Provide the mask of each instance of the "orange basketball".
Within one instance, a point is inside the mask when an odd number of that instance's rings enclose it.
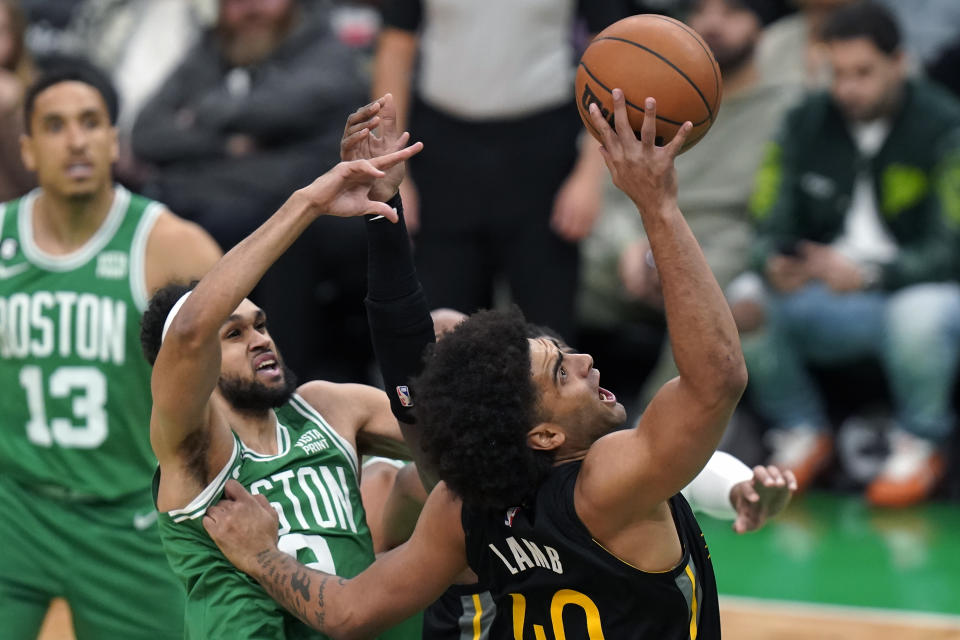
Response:
[[[715,120],[721,102],[722,82],[719,67],[707,44],[692,28],[677,20],[660,15],[644,14],[622,19],[600,32],[589,45],[581,57],[576,75],[575,92],[578,110],[588,130],[599,139],[599,135],[589,120],[588,105],[596,101],[605,119],[613,126],[613,104],[611,92],[615,87],[623,90],[631,126],[638,136],[644,119],[643,104],[647,97],[655,97],[657,104],[657,145],[669,142],[683,123],[688,120],[694,123],[681,152],[689,149],[705,135]]]

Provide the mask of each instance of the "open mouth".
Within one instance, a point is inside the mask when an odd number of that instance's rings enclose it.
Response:
[[[254,369],[256,374],[263,374],[269,376],[280,375],[280,367],[276,357],[271,354],[258,357],[254,362]]]
[[[608,404],[612,404],[616,403],[616,396],[611,392],[599,386],[598,391],[598,396],[601,401]]]

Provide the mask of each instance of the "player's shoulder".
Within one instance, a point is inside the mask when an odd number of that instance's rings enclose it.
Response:
[[[172,243],[185,240],[189,241],[198,238],[213,240],[205,230],[197,224],[176,215],[165,206],[160,204],[161,208],[150,234],[150,242]]]
[[[222,252],[214,239],[198,225],[177,216],[165,208],[159,214],[150,232],[146,249],[146,274],[148,290],[152,292],[170,282],[188,282],[201,278],[222,256]]]
[[[388,403],[386,396],[381,390],[367,385],[354,383],[338,383],[321,380],[313,380],[299,386],[297,392],[305,401],[318,411],[324,414],[337,414],[343,416],[347,414],[362,415],[368,415],[372,407],[382,403]]]

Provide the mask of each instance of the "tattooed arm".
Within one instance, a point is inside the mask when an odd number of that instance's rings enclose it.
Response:
[[[225,498],[207,511],[202,524],[233,565],[258,581],[271,597],[311,627],[338,638],[366,638],[401,621],[435,601],[467,566],[460,515],[461,503],[442,483],[430,495],[413,534],[407,543],[384,555],[358,576],[348,580],[308,568],[277,548],[277,515],[262,496],[252,496],[237,481],[229,480],[225,489]]]

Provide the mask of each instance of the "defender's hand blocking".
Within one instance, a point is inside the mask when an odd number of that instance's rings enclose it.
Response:
[[[417,153],[423,148],[422,143],[418,142],[394,152],[369,159],[341,162],[300,192],[308,198],[319,214],[341,217],[351,217],[370,214],[383,216],[393,222],[398,222],[398,213],[382,201],[371,199],[371,191],[376,181],[385,177],[388,171]]]
[[[797,488],[797,482],[792,472],[788,470],[781,471],[778,467],[757,465],[754,469],[754,478],[735,484],[730,493],[731,502],[737,513],[733,528],[738,534],[760,529],[768,519],[777,515],[786,507]]]
[[[641,211],[656,210],[666,204],[675,204],[677,193],[677,180],[674,159],[680,152],[692,127],[692,122],[686,121],[671,141],[663,147],[655,147],[656,127],[656,101],[652,98],[646,98],[644,118],[639,141],[629,123],[623,91],[617,88],[612,91],[613,98],[615,129],[609,126],[595,103],[589,105],[589,114],[593,125],[600,134],[602,143],[601,153],[612,176],[614,184],[630,197]]]
[[[252,575],[255,571],[257,555],[265,551],[272,551],[277,549],[279,519],[276,512],[262,495],[252,496],[237,480],[229,479],[225,485],[223,498],[215,505],[209,507],[202,522],[205,529],[227,558],[240,570]]]
[[[404,148],[410,137],[408,132],[398,133],[396,110],[392,95],[388,93],[379,99],[360,108],[348,117],[341,142],[341,160],[348,161],[363,159],[371,159],[387,155]],[[370,191],[370,199],[386,202],[396,194],[405,176],[405,164],[401,161],[385,171],[385,176],[374,183]],[[372,132],[379,127],[379,136]]]

